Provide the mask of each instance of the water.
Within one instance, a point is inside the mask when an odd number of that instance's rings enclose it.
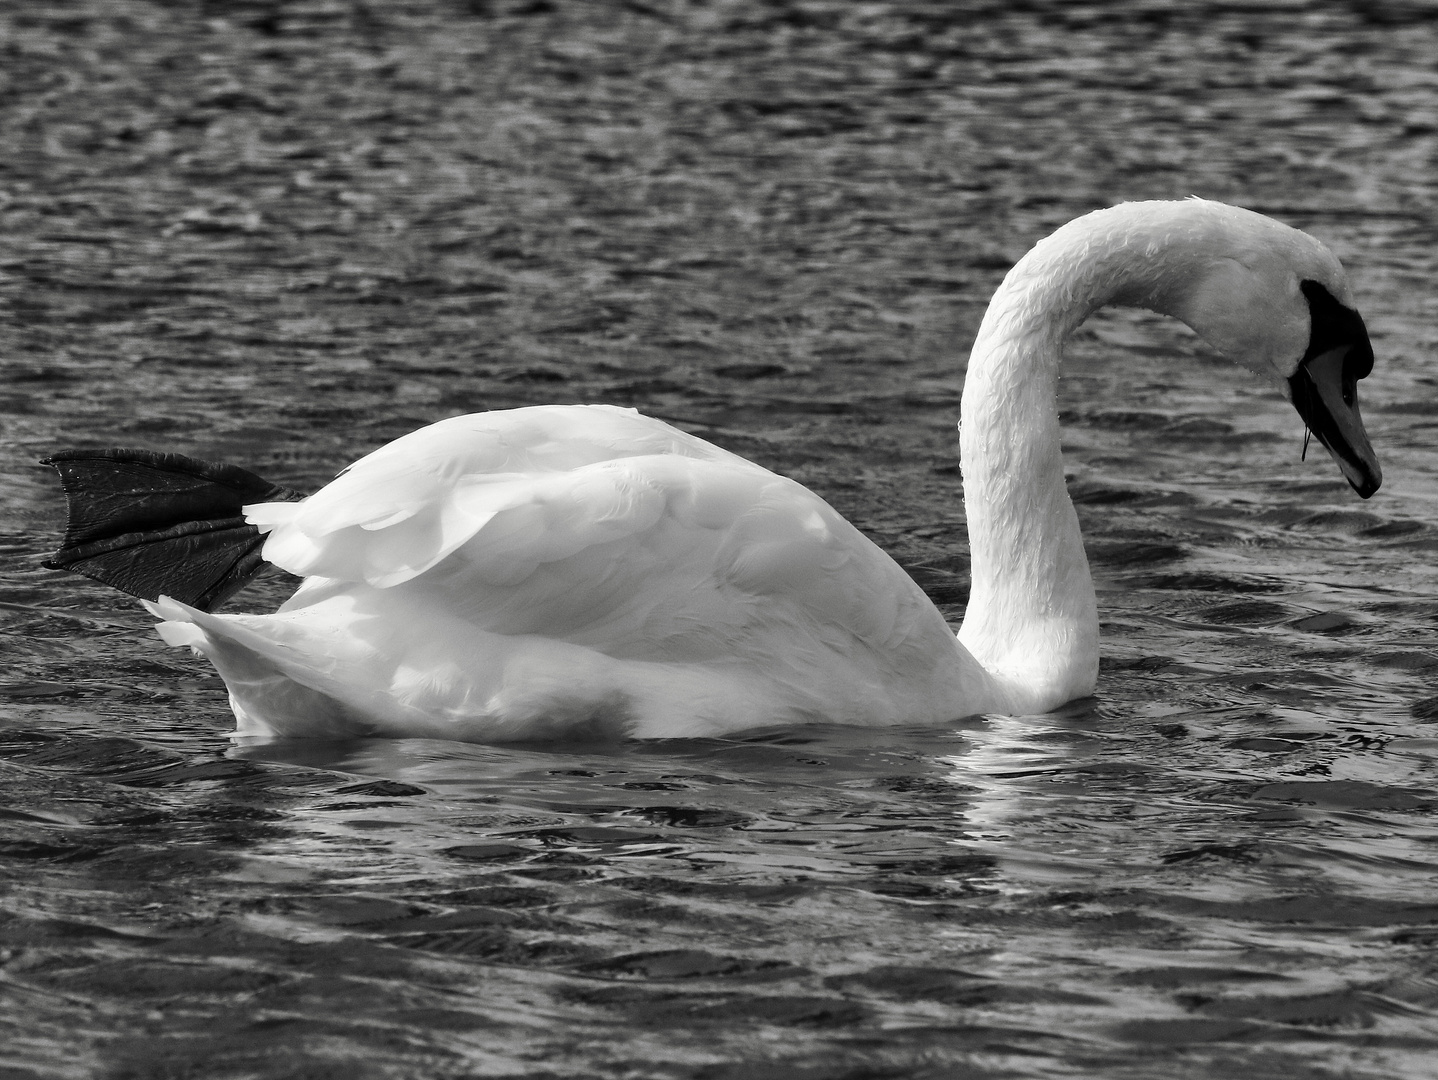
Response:
[[[1422,3],[1167,4],[680,3],[258,4],[190,9],[97,2],[5,8],[0,221],[0,571],[0,1072],[19,1077],[1006,1077],[1428,1077],[1438,1043],[1435,869],[1438,483],[1433,447],[1438,28]],[[1379,359],[1362,399],[1386,485],[1370,503],[1355,499],[1321,450],[1300,463],[1301,428],[1290,408],[1169,322],[1108,312],[1079,333],[1062,386],[1068,469],[1099,589],[1105,652],[1098,696],[1046,717],[972,718],[935,731],[770,730],[734,741],[501,749],[419,741],[232,746],[222,686],[202,662],[161,646],[130,599],[38,567],[63,525],[57,482],[33,461],[60,446],[140,445],[232,461],[294,487],[317,486],[347,461],[416,425],[472,409],[591,399],[638,406],[807,483],[888,548],[955,618],[968,590],[954,434],[962,358],[1003,269],[1048,229],[1099,204],[1193,193],[1240,202],[1315,232],[1349,265]],[[289,587],[276,577],[238,598],[261,610]]]

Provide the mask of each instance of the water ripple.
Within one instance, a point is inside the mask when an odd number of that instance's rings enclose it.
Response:
[[[83,2],[3,13],[6,170],[0,176],[0,444],[7,480],[0,511],[0,1046],[16,1076],[407,1076],[937,1077],[964,1076],[1428,1077],[1438,1039],[1433,831],[1438,775],[1433,372],[1435,29],[1425,4],[1030,3],[484,3],[347,7],[297,0],[188,13],[163,4]],[[1066,461],[1099,592],[1105,648],[1098,696],[1045,717],[976,717],[940,730],[762,732],[734,741],[493,748],[415,741],[230,746],[224,687],[205,664],[160,648],[131,600],[39,567],[61,527],[60,493],[36,460],[60,446],[138,445],[239,462],[300,489],[411,427],[473,409],[588,399],[637,406],[811,485],[897,556],[949,616],[966,603],[969,575],[953,429],[963,360],[988,294],[1029,243],[1069,217],[1117,199],[1197,194],[1248,204],[1317,233],[1349,264],[1379,358],[1363,402],[1387,486],[1360,508],[1320,451],[1301,462],[1302,425],[1181,329],[1140,312],[1103,312],[1072,341],[1061,389]],[[273,608],[293,584],[276,575],[245,593],[247,606]]]

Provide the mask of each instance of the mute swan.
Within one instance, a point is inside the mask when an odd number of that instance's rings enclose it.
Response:
[[[355,463],[305,500],[239,469],[137,451],[65,452],[49,460],[62,472],[73,518],[65,545],[48,566],[79,570],[145,597],[164,641],[205,654],[225,679],[241,736],[327,737],[358,734],[498,741],[603,731],[641,737],[715,736],[761,725],[814,721],[874,725],[944,722],[970,713],[1041,713],[1094,690],[1098,665],[1098,613],[1077,520],[1064,484],[1054,390],[1065,338],[1103,304],[1136,305],[1178,317],[1216,348],[1284,391],[1362,498],[1378,490],[1381,474],[1360,419],[1355,383],[1371,371],[1372,349],[1339,261],[1314,238],[1248,210],[1197,200],[1122,204],[1075,219],[1038,244],[1008,274],[988,307],[971,354],[961,406],[960,443],[972,562],[972,596],[957,638],[922,591],[890,558],[813,493],[748,461],[634,411],[606,406],[544,406],[450,418],[396,440]],[[268,616],[203,611],[253,574],[262,558],[305,579],[290,599]]]

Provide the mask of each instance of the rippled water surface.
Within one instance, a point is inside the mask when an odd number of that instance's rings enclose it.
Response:
[[[1429,1077],[1438,1047],[1438,649],[1435,302],[1438,23],[1427,3],[980,3],[714,0],[160,4],[97,1],[0,7],[0,556],[0,1074],[12,1077]],[[1321,451],[1300,462],[1302,426],[1287,405],[1156,316],[1106,312],[1078,334],[1061,389],[1071,485],[1095,570],[1106,642],[1098,695],[1051,716],[970,718],[938,730],[789,729],[731,741],[502,749],[420,741],[232,746],[222,684],[201,661],[161,646],[133,600],[39,566],[64,522],[58,483],[34,461],[61,446],[137,445],[236,462],[301,489],[404,430],[459,412],[550,401],[633,404],[807,483],[882,543],[956,619],[968,589],[954,429],[964,358],[989,293],[1024,248],[1069,217],[1121,199],[1196,194],[1246,204],[1318,234],[1348,263],[1379,359],[1361,393],[1386,486],[1360,503]],[[231,604],[264,610],[289,588],[272,577]]]

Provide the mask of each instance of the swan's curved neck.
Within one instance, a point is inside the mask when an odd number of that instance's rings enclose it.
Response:
[[[986,311],[969,363],[962,398],[960,431],[961,459],[971,555],[971,596],[958,639],[999,682],[1009,711],[1040,712],[1093,691],[1098,665],[1098,625],[1095,597],[1075,511],[1065,488],[1056,401],[1057,377],[1065,340],[1093,311],[1109,302],[1165,309],[1183,269],[1174,259],[1175,249],[1192,246],[1194,237],[1137,204],[1099,212],[1072,222],[1036,246],[1008,275]]]

